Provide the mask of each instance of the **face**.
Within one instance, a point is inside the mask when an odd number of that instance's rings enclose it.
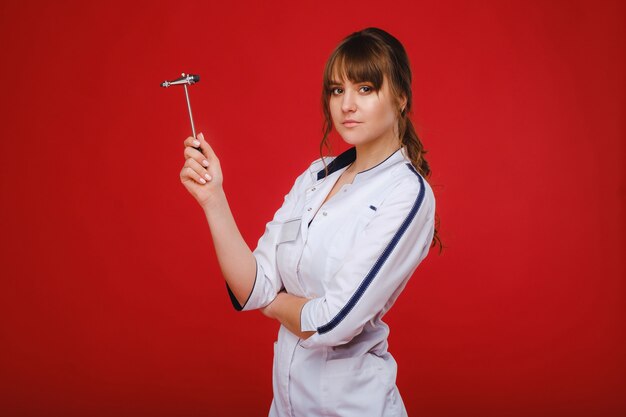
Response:
[[[330,112],[334,126],[345,142],[355,146],[371,144],[377,141],[392,142],[397,140],[397,114],[396,109],[398,105],[393,96],[386,76],[379,92],[374,91],[373,84],[368,82],[354,83],[344,79],[332,85],[329,103]]]

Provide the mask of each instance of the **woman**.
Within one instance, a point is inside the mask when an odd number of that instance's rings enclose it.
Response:
[[[354,147],[334,158],[321,158],[313,162],[298,178],[252,253],[241,237],[229,208],[222,186],[222,174],[219,161],[202,134],[185,140],[185,164],[180,174],[182,182],[204,209],[211,231],[217,256],[234,306],[239,310],[261,309],[265,315],[281,323],[274,354],[273,379],[274,396],[269,416],[399,416],[407,414],[396,385],[396,363],[387,349],[388,327],[381,319],[397,298],[415,269],[438,238],[434,227],[435,201],[431,188],[424,178],[430,174],[423,148],[408,117],[412,103],[410,67],[405,50],[397,39],[381,29],[369,28],[350,35],[337,46],[325,67],[322,98],[325,122],[320,154],[333,126],[344,140]]]

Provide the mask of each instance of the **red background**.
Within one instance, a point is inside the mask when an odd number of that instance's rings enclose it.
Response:
[[[197,130],[205,133],[221,160],[230,204],[245,238],[253,247],[297,175],[316,157],[321,128],[319,97],[323,64],[335,45],[350,32],[372,25],[387,29],[405,44],[414,69],[414,120],[427,150],[446,249],[441,257],[433,250],[387,317],[391,328],[390,349],[399,363],[398,383],[410,416],[626,416],[625,213],[626,8],[621,1],[339,2],[118,2],[17,2],[0,4],[0,35],[2,40],[0,155],[1,185],[0,414],[8,416],[161,416],[266,415],[271,401],[271,350],[278,326],[257,312],[236,313],[230,305],[201,209],[179,182],[184,138],[190,133],[182,88],[160,89],[159,83],[184,71],[201,74],[202,81],[190,90]]]

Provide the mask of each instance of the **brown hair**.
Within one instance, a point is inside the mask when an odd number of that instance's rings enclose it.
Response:
[[[334,74],[341,74],[353,83],[368,82],[372,84],[375,91],[379,91],[382,87],[385,77],[389,80],[390,89],[398,102],[397,112],[399,137],[414,168],[427,180],[431,173],[430,167],[424,156],[427,152],[421,142],[408,115],[411,111],[412,106],[411,71],[408,57],[404,48],[398,40],[387,32],[377,28],[367,28],[347,36],[336,48],[327,61],[323,76],[322,107],[324,116],[323,129],[323,137],[320,143],[320,157],[325,146],[330,152],[330,145],[328,138],[333,126],[329,105],[333,78]],[[439,216],[435,213],[435,228],[431,247],[438,245],[440,254],[444,246],[438,233],[440,221]],[[400,109],[399,100],[406,97],[406,105]]]

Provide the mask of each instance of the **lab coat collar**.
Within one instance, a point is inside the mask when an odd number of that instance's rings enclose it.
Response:
[[[403,146],[380,163],[366,170],[357,173],[353,181],[354,182],[363,180],[390,166],[391,166],[406,159]],[[356,148],[352,147],[339,155],[328,164],[328,177],[333,173],[346,167],[356,159]],[[318,181],[326,177],[326,171],[323,169],[317,172],[317,179]]]
[[[327,167],[327,171],[324,169],[318,171],[317,176],[318,181],[324,178],[341,169],[346,167],[353,162],[356,158],[356,148],[352,147],[339,155],[329,163]]]

